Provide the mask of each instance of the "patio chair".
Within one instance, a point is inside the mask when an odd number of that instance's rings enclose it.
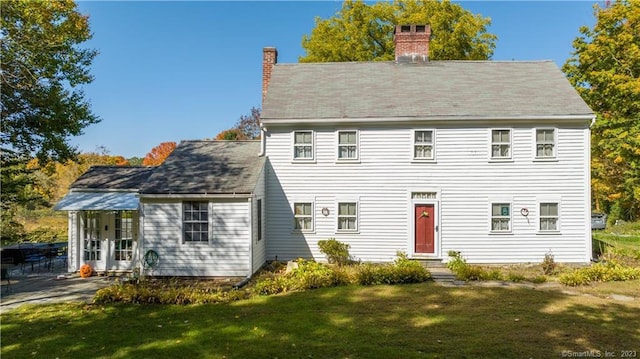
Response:
[[[0,273],[1,281],[7,281],[6,287],[5,291],[8,292],[11,290],[11,283],[10,278],[11,268],[14,266],[13,261],[13,257],[8,256],[6,257],[3,256],[1,260],[1,266]]]

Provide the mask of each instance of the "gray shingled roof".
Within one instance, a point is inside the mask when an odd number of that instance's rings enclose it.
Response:
[[[319,119],[413,118],[420,119],[455,118],[514,118],[548,116],[591,116],[593,112],[580,97],[553,61],[432,61],[425,63],[366,62],[275,64],[261,114],[262,123],[268,124],[287,119]]]
[[[93,166],[76,180],[71,186],[72,189],[88,189],[111,190],[129,190],[134,191],[138,190],[149,177],[155,168],[151,167],[118,166]]]
[[[217,141],[203,140],[201,141],[182,141],[165,161],[154,172],[140,190],[140,194],[216,194],[249,193],[254,191],[265,160],[265,156],[258,156],[260,149],[260,141]]]

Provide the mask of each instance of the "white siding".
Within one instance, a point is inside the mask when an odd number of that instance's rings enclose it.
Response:
[[[249,201],[245,198],[231,200],[210,200],[209,211],[209,218],[211,231],[210,235],[212,239],[210,243],[183,243],[182,236],[182,202],[178,200],[145,200],[143,205],[144,211],[144,251],[155,250],[159,255],[158,265],[147,273],[157,276],[246,276],[250,274],[250,240]]]
[[[481,124],[409,126],[402,128],[380,127],[359,127],[359,163],[336,163],[337,128],[315,129],[315,163],[295,163],[292,159],[291,130],[270,126],[265,151],[269,158],[267,190],[268,201],[267,222],[267,258],[283,260],[305,257],[325,260],[317,247],[317,241],[333,237],[351,245],[351,255],[365,261],[388,261],[394,258],[398,250],[412,253],[413,237],[410,191],[436,191],[439,195],[439,252],[445,261],[449,250],[459,251],[471,262],[499,263],[514,262],[541,262],[546,252],[552,252],[558,262],[587,262],[590,258],[590,227],[585,225],[589,194],[588,161],[584,157],[588,149],[588,128],[586,123],[573,126],[554,126],[546,122],[544,128],[557,127],[557,161],[534,161],[535,127],[485,123]],[[556,234],[538,234],[538,202],[549,197],[557,198],[560,204],[561,230]],[[506,198],[512,203],[512,233],[499,235],[490,233],[490,202]],[[435,162],[421,162],[412,160],[413,129],[435,129]],[[490,161],[490,132],[491,128],[510,128],[512,132],[512,159],[504,162]],[[355,200],[359,202],[358,233],[336,233],[337,202]],[[295,233],[291,203],[300,200],[314,200],[314,231],[310,233]],[[520,208],[529,208],[528,217],[520,215]],[[325,207],[331,211],[326,218],[320,211]]]
[[[266,239],[265,230],[266,220],[265,216],[266,210],[266,203],[265,196],[266,192],[265,181],[265,168],[264,166],[262,172],[258,178],[258,182],[255,189],[255,196],[252,205],[252,249],[253,253],[252,260],[252,274],[259,270],[266,262]],[[261,200],[262,211],[261,215],[262,219],[262,232],[259,241],[258,224],[258,208],[257,206],[258,200]]]

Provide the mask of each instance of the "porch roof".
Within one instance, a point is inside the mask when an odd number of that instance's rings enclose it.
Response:
[[[139,207],[139,200],[137,193],[117,191],[98,192],[80,191],[70,191],[63,199],[58,202],[54,208],[56,210],[137,210]]]

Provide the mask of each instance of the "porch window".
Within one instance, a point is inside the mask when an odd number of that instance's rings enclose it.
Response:
[[[313,160],[314,156],[313,131],[294,131],[294,141],[293,156],[294,160]]]
[[[85,211],[83,221],[83,231],[84,253],[83,257],[85,261],[94,260],[101,261],[101,230],[100,217],[101,215],[99,211]]]
[[[357,202],[342,202],[338,204],[338,231],[357,231]]]
[[[491,208],[491,232],[510,232],[511,208],[511,203],[492,203]]]
[[[354,160],[358,158],[358,141],[357,139],[358,135],[357,131],[338,131],[338,160]]]
[[[294,229],[298,231],[313,231],[313,204],[309,202],[295,202],[294,205]]]
[[[558,224],[559,220],[558,203],[540,203],[540,214],[539,218],[540,228],[539,228],[541,232],[554,231],[558,231],[559,227]]]
[[[414,131],[414,159],[423,160],[434,160],[434,151],[433,130],[422,130],[420,131]]]
[[[184,242],[208,242],[209,238],[208,206],[208,202],[204,201],[188,201],[183,203],[183,238]]]
[[[491,131],[491,159],[511,159],[511,131],[508,129],[497,129]]]
[[[131,261],[133,254],[133,211],[119,211],[116,213],[115,224],[115,261]]]
[[[555,158],[555,129],[536,129],[536,158]]]

